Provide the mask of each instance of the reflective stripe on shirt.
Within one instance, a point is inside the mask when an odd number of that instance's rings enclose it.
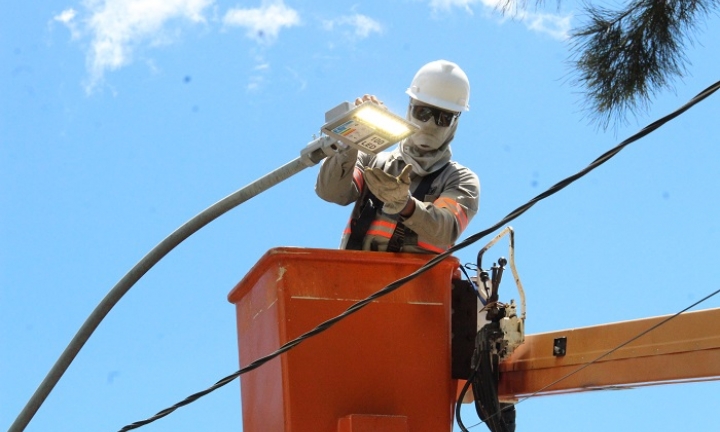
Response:
[[[441,197],[434,201],[434,204],[439,208],[446,208],[452,212],[456,218],[458,222],[461,232],[464,231],[468,224],[469,223],[467,215],[464,208],[456,201],[452,199],[445,197]]]
[[[353,182],[354,182],[356,186],[358,191],[363,191],[364,185],[364,181],[363,172],[360,168],[356,166],[354,169],[353,176]]]
[[[377,219],[372,222],[367,232],[367,235],[370,235],[387,238],[391,238],[396,228],[397,224],[396,222],[391,222],[379,219]]]
[[[442,253],[446,251],[448,249],[446,248],[441,248],[431,244],[424,242],[417,241],[417,246],[430,251],[438,253]]]

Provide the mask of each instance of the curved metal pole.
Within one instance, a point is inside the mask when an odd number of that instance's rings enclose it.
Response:
[[[524,290],[515,265],[514,252],[514,230],[511,226],[507,226],[486,245],[478,252],[477,259],[478,272],[482,270],[482,258],[484,253],[492,247],[503,237],[509,233],[510,234],[509,247],[509,262],[517,288],[519,293],[520,299],[521,313],[520,318],[524,321],[526,317],[526,299]]]
[[[22,432],[31,420],[46,398],[60,379],[85,343],[111,309],[130,289],[138,280],[168,253],[187,238],[218,217],[235,207],[306,168],[314,165],[328,155],[343,150],[335,148],[328,150],[336,141],[325,135],[311,142],[301,153],[301,156],[264,176],[207,208],[180,227],[157,245],[134,266],[108,293],[88,317],[46,376],[7,432]]]

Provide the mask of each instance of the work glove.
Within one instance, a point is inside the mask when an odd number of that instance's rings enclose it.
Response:
[[[380,200],[384,203],[383,212],[390,215],[398,214],[404,209],[411,196],[409,191],[410,183],[410,174],[412,170],[412,165],[406,165],[399,176],[395,177],[385,172],[379,168],[366,168],[364,172],[364,179],[370,191]]]

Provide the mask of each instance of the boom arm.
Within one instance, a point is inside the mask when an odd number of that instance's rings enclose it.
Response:
[[[685,313],[673,318],[669,316],[650,318],[526,336],[525,344],[517,348],[509,358],[500,365],[501,375],[498,392],[501,399],[510,400],[523,397],[616,388],[661,384],[716,380],[720,379],[720,308]],[[629,343],[625,343],[654,326],[658,327]]]

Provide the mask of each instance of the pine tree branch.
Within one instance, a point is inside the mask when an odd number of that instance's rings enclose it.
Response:
[[[628,112],[634,113],[639,109],[644,109],[653,96],[659,91],[670,87],[673,80],[684,75],[688,61],[684,54],[685,46],[691,32],[698,22],[711,9],[720,6],[720,0],[633,0],[626,8],[616,11],[590,5],[584,7],[589,17],[588,23],[574,32],[572,36],[574,44],[573,49],[578,76],[573,84],[583,87],[589,100],[590,111],[604,129],[613,121],[624,121]]]

